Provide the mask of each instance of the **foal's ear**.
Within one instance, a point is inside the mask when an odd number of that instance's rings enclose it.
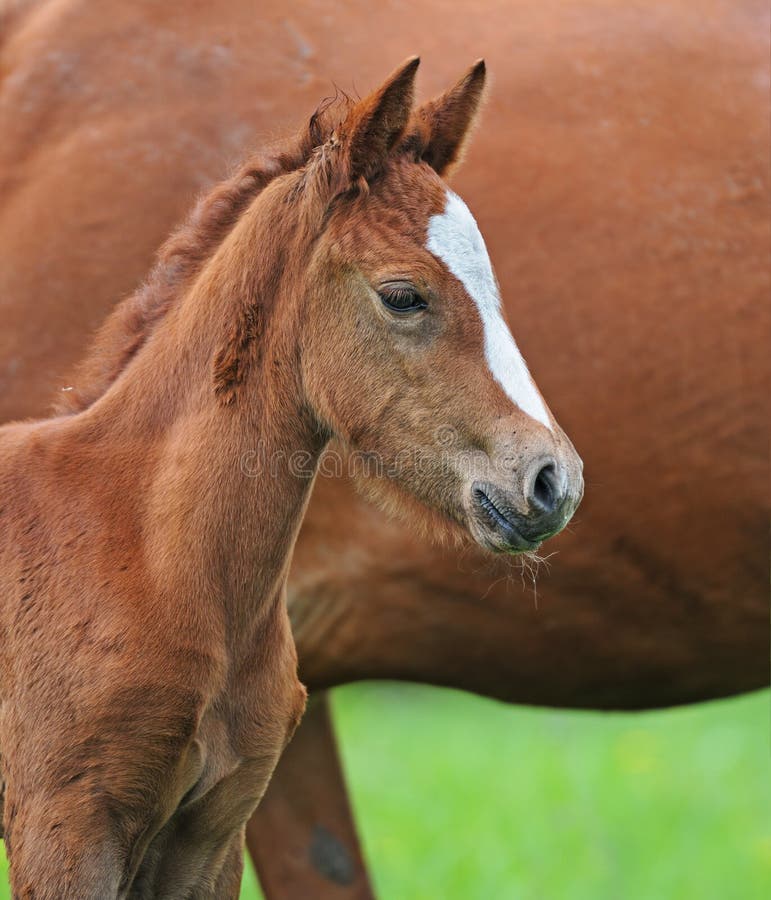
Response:
[[[428,132],[427,142],[421,158],[442,176],[459,160],[465,140],[475,119],[483,93],[486,75],[485,60],[479,59],[453,88],[421,106],[416,112],[417,119]]]
[[[347,159],[347,169],[345,175],[351,184],[362,178],[367,179],[381,169],[389,153],[402,134],[409,120],[413,101],[415,75],[420,61],[418,57],[412,57],[395,70],[378,90],[354,105],[340,129],[340,140],[345,148]]]

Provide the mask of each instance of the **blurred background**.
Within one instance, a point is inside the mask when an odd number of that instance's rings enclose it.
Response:
[[[384,900],[679,900],[766,900],[771,882],[771,779],[769,775],[769,693],[672,710],[632,715],[563,712],[514,708],[458,692],[377,682],[333,691],[335,720],[358,822],[378,897]],[[252,870],[247,869],[241,896],[246,900],[262,897]],[[4,869],[0,898],[10,898]]]

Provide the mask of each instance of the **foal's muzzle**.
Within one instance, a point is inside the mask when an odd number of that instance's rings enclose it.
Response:
[[[580,471],[570,471],[575,467],[563,465],[554,456],[536,460],[519,480],[508,486],[490,481],[474,481],[471,491],[472,514],[478,529],[482,530],[483,542],[495,550],[510,552],[534,550],[545,540],[562,530],[575,511],[583,493],[583,481]]]

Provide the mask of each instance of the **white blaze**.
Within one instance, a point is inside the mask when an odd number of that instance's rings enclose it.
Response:
[[[444,263],[453,275],[460,280],[477,307],[483,324],[486,359],[491,372],[511,400],[527,414],[551,430],[551,422],[543,401],[531,377],[525,362],[502,315],[499,290],[484,241],[473,215],[460,197],[448,190],[444,213],[433,216],[429,221],[427,249]]]

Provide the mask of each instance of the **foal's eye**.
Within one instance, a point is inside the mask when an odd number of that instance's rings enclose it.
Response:
[[[415,289],[407,285],[383,286],[379,292],[380,299],[388,310],[397,314],[404,314],[416,312],[427,308],[427,303]]]

